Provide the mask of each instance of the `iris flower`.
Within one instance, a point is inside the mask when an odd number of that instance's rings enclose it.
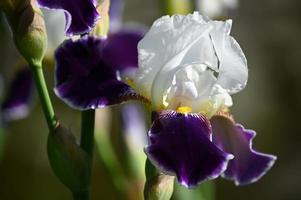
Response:
[[[276,160],[275,156],[258,152],[253,149],[252,142],[256,133],[235,122],[233,117],[229,114],[228,109],[233,103],[230,95],[237,93],[245,87],[248,76],[247,61],[238,43],[230,36],[231,20],[223,21],[212,21],[196,12],[187,16],[179,15],[162,17],[155,21],[149,31],[139,43],[137,52],[139,37],[125,38],[120,35],[112,35],[105,39],[90,37],[85,37],[75,41],[69,39],[61,45],[55,53],[56,63],[56,81],[55,92],[63,100],[71,106],[81,110],[92,109],[123,102],[132,99],[141,100],[149,104],[154,112],[153,123],[148,133],[148,144],[145,148],[145,152],[152,163],[164,173],[172,174],[176,176],[180,184],[187,187],[193,187],[204,181],[217,178],[221,176],[234,181],[237,186],[255,182],[269,170]]]
[[[42,7],[50,9],[58,9],[63,10],[65,14],[66,22],[65,29],[66,35],[74,35],[83,34],[89,32],[95,25],[97,21],[100,17],[96,9],[97,0],[71,0],[73,1],[67,0],[37,0],[38,4]]]
[[[213,19],[230,16],[234,15],[236,10],[238,6],[238,0],[195,0],[196,6],[199,11],[203,14],[204,14]]]
[[[27,116],[28,115],[30,110],[33,97],[34,89],[34,83],[32,75],[30,70],[26,65],[26,68],[23,68],[16,72],[16,74],[14,78],[11,83],[10,87],[8,89],[1,105],[1,111],[4,122],[9,122],[15,120],[21,119]]]

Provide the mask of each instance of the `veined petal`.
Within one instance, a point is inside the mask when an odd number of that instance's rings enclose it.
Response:
[[[230,36],[231,20],[225,22],[213,21],[201,15],[197,12],[185,16],[181,15],[165,16],[155,21],[150,30],[138,44],[139,62],[139,68],[136,76],[134,80],[137,90],[144,95],[152,100],[152,104],[155,110],[168,109],[175,110],[174,104],[191,107],[193,112],[199,112],[211,104],[216,104],[213,108],[213,110],[209,110],[210,115],[215,113],[220,107],[226,106],[230,106],[232,103],[229,95],[237,92],[244,88],[246,84],[248,75],[247,63],[243,53],[236,41]],[[206,75],[213,81],[201,84]],[[185,73],[194,70],[193,77],[186,76]],[[212,87],[218,87],[222,90],[216,90]],[[216,91],[223,91],[217,95]]]
[[[56,64],[56,80],[55,91],[58,97],[59,97],[72,107],[82,110],[99,108],[104,106],[118,103],[130,99],[140,99],[141,97],[129,86],[121,81],[119,75],[117,66],[112,66],[113,62],[109,62],[109,59],[104,57],[103,53],[106,46],[110,46],[110,40],[101,39],[92,37],[87,37],[76,41],[66,40],[57,50],[55,54]],[[116,57],[112,58],[118,60],[119,58],[116,54]]]
[[[222,151],[211,142],[211,128],[208,120],[204,116],[196,114],[183,114],[172,111],[166,111],[159,113],[159,116],[155,120],[148,134],[149,138],[149,145],[145,147],[145,151],[152,163],[166,173],[170,173],[176,175],[180,184],[187,187],[195,186],[200,183],[207,180],[217,178],[226,168],[228,161],[234,157],[230,154],[226,153]]]
[[[139,61],[139,70],[135,81],[140,87],[140,92],[149,97],[153,95],[152,88],[154,83],[159,84],[161,88],[166,83],[159,83],[162,80],[155,80],[159,73],[163,75],[159,77],[164,77],[165,82],[171,82],[173,76],[171,72],[177,71],[175,68],[182,66],[187,54],[200,39],[207,36],[209,41],[209,36],[208,34],[210,27],[202,16],[196,13],[185,16],[183,15],[168,16],[164,16],[155,21],[149,31],[142,40],[138,43]],[[156,94],[162,94],[165,88],[161,90],[154,95],[156,100],[162,101],[162,96]],[[193,56],[197,60],[189,60],[188,64],[199,61],[199,57]]]
[[[242,125],[236,124],[230,119],[226,117],[217,115],[212,117],[210,121],[212,126],[213,132],[213,142],[218,146],[224,151],[230,153],[234,155],[234,159],[229,162],[227,170],[224,173],[224,177],[234,181],[236,185],[244,185],[249,184],[255,182],[261,178],[273,165],[277,157],[272,155],[258,152],[254,150],[252,146],[252,142],[256,134],[255,131],[251,130],[245,129]]]
[[[32,75],[30,70],[27,66],[26,68],[23,68],[17,72],[15,78],[14,78],[7,94],[2,104],[2,108],[1,113],[2,111],[3,118],[6,122],[23,118],[27,116],[29,112],[34,89],[34,83]]]
[[[95,25],[97,21],[100,17],[96,9],[94,0],[37,0],[40,6],[51,9],[61,9],[65,11],[66,24],[65,29],[67,35],[74,35],[86,33],[90,31]]]

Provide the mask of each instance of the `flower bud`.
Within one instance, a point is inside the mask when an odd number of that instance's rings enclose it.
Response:
[[[105,36],[107,35],[109,31],[110,21],[109,16],[110,0],[98,0],[98,3],[97,10],[101,17],[101,18],[97,23],[93,30],[91,31],[91,35],[101,36]]]
[[[144,192],[145,198],[147,200],[169,200],[171,197],[173,193],[174,181],[175,178],[176,177],[163,174],[160,174],[152,179],[146,183],[145,188],[145,194]]]
[[[175,177],[158,172],[158,170],[153,166],[149,160],[150,159],[147,159],[145,169],[146,177],[146,181],[144,191],[144,196],[145,200],[169,200],[173,194],[174,184]]]
[[[89,186],[90,169],[88,156],[76,143],[75,138],[71,132],[65,128],[59,125],[54,131],[49,134],[47,147],[49,160],[50,163],[54,172],[61,182],[74,192],[79,192],[87,190]]]
[[[35,0],[17,0],[13,1],[7,0],[3,0],[1,3],[1,7],[4,11],[10,25],[13,34],[13,38],[17,48],[30,65],[39,65],[41,62],[44,56],[47,44],[47,36],[46,32],[45,23],[41,11],[37,6]]]

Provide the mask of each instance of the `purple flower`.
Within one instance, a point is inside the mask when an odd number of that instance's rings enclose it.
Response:
[[[230,118],[218,116],[222,114],[228,116],[227,110],[233,103],[230,95],[238,92],[244,88],[247,82],[248,75],[247,62],[243,52],[234,38],[230,36],[232,21],[212,21],[196,12],[187,16],[179,15],[162,17],[155,22],[150,30],[138,44],[139,68],[133,81],[135,89],[141,93],[151,101],[153,109],[160,112],[155,119],[149,132],[149,143],[145,151],[152,163],[164,172],[176,175],[181,185],[188,187],[195,186],[203,181],[221,176],[234,181],[236,185],[245,185],[256,181],[264,175],[275,162],[276,156],[260,153],[254,150],[252,146],[252,141],[256,132],[244,129],[241,125],[236,125]]]
[[[97,21],[100,17],[96,9],[96,1],[94,0],[71,0],[73,1],[67,0],[38,0],[39,5],[46,8],[53,9],[59,9],[64,10],[66,20],[65,31],[67,35],[74,35],[83,34],[89,32],[95,25]]]
[[[158,117],[154,120],[153,124],[148,134],[149,138],[149,144],[145,149],[145,151],[151,161],[163,171],[167,173],[176,175],[180,184],[188,187],[195,186],[204,181],[216,178],[226,169],[229,160],[233,158],[233,156],[223,151],[212,143],[212,133],[210,124],[207,118],[199,114],[184,114],[173,111],[166,111],[159,113]]]
[[[32,100],[33,93],[34,89],[34,83],[32,75],[30,69],[27,67],[18,71],[5,97],[1,106],[1,108],[3,119],[6,122],[23,118],[27,116],[29,112],[30,107]]]
[[[69,40],[62,44],[56,52],[56,94],[68,104],[81,110],[96,108],[122,102],[129,99],[146,99],[150,106],[157,114],[148,133],[148,144],[145,148],[146,153],[153,164],[165,173],[176,175],[181,185],[188,187],[193,187],[204,181],[222,176],[231,180],[235,181],[236,185],[242,185],[254,182],[263,176],[273,164],[277,157],[255,151],[252,146],[252,140],[255,136],[255,132],[245,129],[240,125],[236,125],[228,116],[227,108],[233,105],[231,95],[237,93],[246,86],[248,75],[247,61],[241,48],[234,38],[230,36],[231,20],[225,21],[212,21],[196,12],[187,16],[179,15],[162,17],[155,22],[149,31],[142,39],[140,34],[120,32],[109,35],[107,39],[88,37],[75,41]],[[137,57],[137,43],[138,45],[138,60]]]
[[[99,108],[108,105],[116,104],[129,99],[141,99],[142,97],[135,92],[129,85],[121,81],[122,75],[128,73],[133,68],[137,68],[137,43],[143,36],[139,33],[119,32],[115,34],[109,35],[107,39],[103,39],[94,37],[88,37],[82,38],[76,41],[68,40],[63,43],[56,51],[55,55],[56,63],[56,68],[55,77],[56,81],[55,88],[55,93],[70,106],[82,110]]]
[[[258,152],[253,149],[252,142],[256,135],[255,131],[246,129],[241,125],[236,123],[229,117],[220,115],[216,115],[210,119],[213,130],[213,143],[223,150],[234,155],[234,159],[229,162],[227,170],[223,173],[223,177],[234,181],[236,185],[244,185],[249,184],[255,182],[263,176],[273,165],[276,159],[275,156]]]

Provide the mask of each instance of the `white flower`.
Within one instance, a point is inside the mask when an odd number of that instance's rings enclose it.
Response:
[[[180,15],[168,16],[164,16],[154,22],[150,30],[138,44],[139,62],[139,68],[134,79],[134,82],[136,90],[151,100],[154,109],[171,109],[175,110],[181,107],[189,107],[194,112],[202,112],[208,115],[212,114],[221,108],[232,105],[232,101],[230,94],[236,93],[245,87],[248,75],[247,62],[245,57],[238,43],[230,36],[231,20],[224,21],[212,21],[196,12],[186,16]]]

